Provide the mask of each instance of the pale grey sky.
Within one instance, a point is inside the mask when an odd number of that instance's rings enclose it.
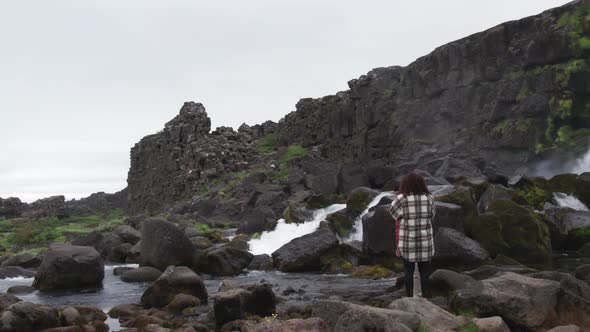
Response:
[[[236,127],[244,122],[252,124],[279,119],[293,109],[299,98],[318,97],[347,89],[346,82],[376,67],[407,64],[443,44],[510,20],[532,15],[567,2],[562,0],[481,0],[409,1],[278,0],[222,1],[176,0],[20,0],[0,1],[0,197],[17,196],[26,201],[55,194],[65,194],[67,198],[77,198],[98,191],[114,192],[125,187],[131,147],[144,136],[160,130],[178,111],[184,101],[198,101],[205,105],[214,127],[224,125]]]

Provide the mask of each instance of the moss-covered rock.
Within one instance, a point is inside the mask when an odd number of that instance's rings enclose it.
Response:
[[[345,259],[337,253],[333,254],[329,254],[323,255],[320,259],[322,265],[321,272],[328,273],[348,273],[352,272],[353,268],[352,263]]]
[[[404,267],[403,260],[399,257],[392,255],[377,255],[373,257],[372,258],[373,264],[392,270],[396,272],[402,272],[404,271]]]
[[[552,190],[549,181],[543,178],[537,177],[532,179],[526,178],[521,179],[516,186],[516,194],[514,200],[520,204],[532,206],[536,209],[542,210],[544,203],[551,200],[553,191]]]
[[[584,173],[578,176],[576,180],[576,193],[578,198],[585,204],[590,207],[590,172],[586,173]]]
[[[206,237],[214,243],[224,243],[229,242],[223,235],[219,230],[214,230],[205,234]]]
[[[359,270],[358,270],[352,273],[352,276],[356,277],[376,279],[387,278],[391,276],[392,275],[392,271],[379,265],[376,265]]]
[[[459,205],[463,208],[467,215],[472,215],[476,213],[476,203],[473,190],[468,187],[459,187],[452,192],[446,195],[436,198],[437,201]]]
[[[479,216],[469,218],[467,222],[473,238],[489,251],[492,256],[503,254],[524,263],[532,263],[545,264],[550,262],[551,256],[551,242],[548,227],[537,214],[509,200],[498,200],[491,203],[487,212]]]
[[[349,235],[353,227],[354,221],[352,217],[345,211],[341,211],[328,215],[326,218],[331,228],[337,233],[340,238],[343,238]]]
[[[306,221],[311,219],[313,215],[313,211],[306,208],[304,204],[296,203],[290,203],[285,209],[283,213],[283,218],[286,223],[302,223]]]
[[[351,215],[356,216],[360,215],[368,206],[373,199],[379,194],[379,192],[365,187],[359,187],[352,190],[348,196],[346,203],[347,207],[346,209]]]
[[[567,236],[566,241],[567,246],[564,248],[569,249],[577,250],[586,244],[590,242],[590,227],[585,228],[580,228],[569,231]]]
[[[549,189],[553,192],[561,192],[571,194],[576,194],[576,180],[578,176],[577,174],[561,174],[555,176],[548,181],[548,185]]]

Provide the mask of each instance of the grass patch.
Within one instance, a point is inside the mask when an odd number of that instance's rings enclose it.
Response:
[[[118,226],[124,224],[125,212],[121,209],[111,210],[106,216],[73,216],[61,219],[54,217],[37,219],[31,220],[22,218],[7,220],[0,223],[0,247],[13,252],[21,252],[23,247],[34,247],[25,249],[29,250],[41,250],[40,246],[45,246],[52,242],[67,242],[67,234],[79,234],[94,231],[99,231],[104,232],[113,230]]]
[[[201,233],[208,233],[212,231],[211,227],[207,224],[201,223],[199,223],[194,226],[197,231]]]
[[[277,142],[276,138],[274,134],[269,134],[257,140],[258,151],[263,154],[266,155],[270,155],[275,153],[277,148]]]
[[[283,154],[279,160],[279,166],[282,168],[286,168],[288,163],[289,162],[297,158],[300,158],[306,156],[308,152],[307,149],[297,144],[295,144],[288,147],[286,152]]]
[[[461,332],[478,332],[479,330],[478,326],[472,321],[470,321],[460,327],[459,327],[458,331]]]

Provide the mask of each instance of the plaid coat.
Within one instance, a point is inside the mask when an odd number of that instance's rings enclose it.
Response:
[[[399,234],[399,247],[402,257],[411,262],[417,262],[430,261],[434,254],[434,247],[432,223],[435,213],[434,198],[430,195],[411,195],[405,196],[400,193],[392,203],[390,208],[390,212],[395,220],[401,219]]]

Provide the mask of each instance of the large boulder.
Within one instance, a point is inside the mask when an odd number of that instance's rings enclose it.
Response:
[[[576,268],[575,273],[575,277],[579,279],[584,281],[590,285],[590,264],[586,264],[580,266]]]
[[[371,255],[380,255],[378,254],[393,255],[395,252],[395,222],[389,211],[389,206],[385,205],[378,206],[372,211],[363,216],[362,220],[363,234],[363,253]]]
[[[348,302],[333,300],[315,300],[312,305],[312,316],[320,318],[327,323],[329,327],[335,331],[415,331],[420,326],[420,318],[414,313],[410,313],[392,309],[379,308],[355,304]]]
[[[247,269],[251,271],[254,270],[261,270],[266,271],[271,270],[273,269],[273,265],[271,256],[267,254],[263,254],[259,255],[254,255],[249,265],[248,265]]]
[[[298,238],[294,239],[272,253],[273,263],[278,269],[284,272],[313,271],[319,271],[322,266],[321,257],[330,251],[338,248],[339,241],[336,235],[325,220],[320,225],[316,231]]]
[[[2,263],[1,267],[14,266],[19,266],[25,268],[34,268],[38,267],[41,263],[42,259],[38,256],[30,253],[23,253],[25,254],[16,255],[9,258]]]
[[[177,294],[183,294],[192,295],[200,299],[201,303],[207,303],[207,291],[202,280],[197,274],[187,267],[183,266],[171,266],[166,269],[156,281],[142,294],[140,302],[145,307],[153,307],[162,308],[169,304]]]
[[[510,327],[532,330],[541,330],[564,324],[573,323],[588,328],[590,324],[588,300],[581,298],[581,295],[572,293],[572,287],[568,285],[569,280],[561,275],[555,276],[540,275],[533,277],[521,275],[510,272],[506,272],[492,278],[469,284],[466,288],[460,289],[454,292],[450,299],[451,307],[455,310],[473,310],[476,315],[483,316],[501,316]],[[576,291],[582,290],[587,295],[587,290],[579,288],[579,285],[574,283]],[[562,281],[547,279],[541,279],[541,277],[558,279],[562,277]]]
[[[497,200],[511,200],[515,194],[515,191],[513,190],[498,184],[491,184],[486,190],[480,198],[477,204],[477,210],[480,214],[484,213],[488,210],[491,203]]]
[[[357,216],[361,214],[368,206],[371,202],[379,193],[378,191],[365,187],[358,187],[351,191],[348,196],[346,203],[346,211],[353,216]]]
[[[231,321],[244,318],[248,315],[258,315],[262,317],[272,315],[276,310],[276,297],[270,284],[266,283],[259,283],[255,284],[241,285],[240,286],[223,291],[215,295],[213,309],[217,325],[222,325]]]
[[[137,243],[141,238],[141,232],[132,227],[128,225],[120,225],[122,226],[118,226],[113,233],[123,240],[123,242],[127,243],[131,243],[133,245]]]
[[[52,244],[47,251],[39,268],[32,286],[40,290],[65,289],[73,289],[89,287],[101,287],[104,274],[104,262],[102,257],[94,248],[90,247],[75,246],[64,244]]]
[[[141,267],[124,272],[121,276],[121,280],[125,282],[152,282],[158,279],[162,273],[161,271],[155,268],[147,266]]]
[[[252,211],[243,216],[242,221],[238,228],[237,232],[247,234],[261,233],[261,232],[274,229],[278,218],[276,214],[270,207],[266,206],[258,206],[260,207],[255,207]]]
[[[468,219],[467,225],[471,237],[478,242],[493,256],[500,254],[513,258],[522,263],[548,264],[551,259],[551,245],[550,234],[547,226],[537,214],[511,201],[505,200],[498,200],[489,204],[487,212],[475,217]]]
[[[49,306],[36,304],[29,302],[17,302],[4,310],[0,315],[0,331],[4,331],[33,332],[60,326],[58,310]]]
[[[417,314],[421,321],[422,325],[428,328],[432,331],[437,330],[447,330],[449,331],[458,329],[467,323],[463,317],[458,317],[431,302],[426,299],[417,297],[415,298],[403,298],[392,302],[387,308]]]
[[[463,233],[464,231],[464,223],[466,218],[466,214],[464,210],[461,206],[455,204],[436,201],[435,206],[436,212],[435,217],[432,222],[433,230],[435,234],[439,227],[444,227],[451,228]]]
[[[566,228],[567,234],[563,243],[563,249],[576,250],[582,247],[586,243],[590,243],[590,212],[584,211],[566,213],[562,220],[562,227]]]
[[[332,228],[340,238],[346,238],[351,232],[353,228],[354,224],[354,218],[347,211],[343,210],[330,214],[326,217],[326,221],[329,223]]]
[[[194,248],[191,242],[185,234],[185,233],[172,224],[161,220],[153,219],[148,219],[143,222],[142,227],[142,232],[140,249],[141,251],[140,257],[143,264],[152,266],[162,270],[166,269],[169,265],[191,265],[194,252]]]
[[[433,258],[433,264],[437,266],[446,267],[466,268],[480,265],[489,259],[489,254],[480,244],[454,229],[442,227],[438,229],[434,236],[435,250],[435,254]]]
[[[229,245],[225,245],[220,248],[215,249],[206,253],[204,264],[200,264],[202,270],[210,274],[220,276],[230,276],[239,274],[248,267],[254,256],[250,253],[246,251],[234,248]]]
[[[576,182],[576,189],[577,195],[582,202],[587,206],[590,207],[590,172],[586,172],[586,173],[581,174],[577,177]]]

